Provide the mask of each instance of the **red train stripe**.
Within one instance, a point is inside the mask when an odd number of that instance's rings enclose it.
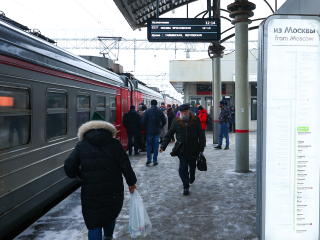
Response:
[[[107,87],[111,89],[117,90],[119,88],[118,87],[99,82],[85,78],[66,73],[39,66],[34,64],[29,63],[9,57],[1,55],[0,56],[0,63],[16,67],[33,71],[58,77],[59,77],[72,80],[90,84],[102,87]]]
[[[214,120],[214,122],[220,122],[218,120]]]
[[[248,130],[240,130],[236,129],[235,132],[238,133],[246,133],[250,131]]]

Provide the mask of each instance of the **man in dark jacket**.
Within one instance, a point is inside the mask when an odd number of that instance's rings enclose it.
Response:
[[[190,108],[189,104],[184,104],[179,107],[180,113],[180,117],[174,119],[172,123],[171,127],[168,132],[164,138],[163,142],[159,150],[160,153],[164,151],[169,143],[173,135],[176,134],[177,140],[173,149],[172,148],[171,156],[178,156],[180,161],[179,172],[180,177],[183,183],[184,189],[183,195],[189,195],[189,184],[192,184],[195,180],[196,161],[199,153],[204,151],[204,135],[199,118],[193,114],[190,113]],[[190,168],[190,178],[189,174],[188,167]]]
[[[229,123],[230,127],[229,125],[229,132],[231,132],[235,133],[235,107],[232,105],[231,104],[230,111],[231,119]]]
[[[220,149],[221,149],[223,137],[227,138],[226,139],[226,146],[224,149],[224,150],[228,150],[229,148],[229,122],[231,118],[229,108],[226,106],[225,105],[224,101],[220,101],[219,104],[219,105],[221,109],[218,121],[219,121],[220,126],[219,133],[219,142],[217,146],[213,148]]]
[[[146,131],[147,143],[147,160],[146,164],[149,165],[151,162],[151,147],[153,144],[154,151],[153,162],[155,166],[158,165],[157,158],[158,154],[159,142],[161,131],[162,128],[166,125],[166,121],[165,117],[163,113],[160,109],[157,108],[157,101],[155,100],[151,100],[151,108],[145,111],[142,121],[143,126]]]
[[[116,219],[122,208],[124,196],[124,188],[122,175],[124,175],[130,192],[134,193],[135,185],[137,180],[128,157],[123,147],[120,142],[114,138],[117,132],[115,127],[111,124],[105,121],[99,114],[95,112],[91,120],[80,127],[78,131],[78,135],[79,141],[70,156],[65,160],[64,167],[66,175],[70,178],[78,178],[82,185],[81,192],[82,212],[86,226],[89,230],[88,235],[89,239],[102,239],[102,228],[104,228],[104,239],[112,239]]]
[[[177,103],[174,109],[173,110],[175,115],[176,117],[176,115],[179,110],[178,111],[179,105]]]
[[[160,108],[158,108],[162,111],[167,110],[166,106],[165,108],[165,104],[166,103],[162,102]]]
[[[168,104],[167,107],[168,111],[167,109],[168,123],[168,128],[169,130],[172,124],[173,119],[175,118],[175,113],[174,115],[173,109],[172,109],[170,104]],[[171,140],[171,142],[175,142],[174,135]]]
[[[140,154],[138,151],[138,138],[140,131],[141,133],[142,124],[140,116],[135,110],[135,106],[131,104],[129,112],[124,114],[123,119],[123,124],[126,129],[127,129],[128,145],[129,155],[132,155],[132,136],[134,139],[134,147],[135,155],[139,155]]]

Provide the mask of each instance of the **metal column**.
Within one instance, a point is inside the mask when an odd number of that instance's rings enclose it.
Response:
[[[218,57],[213,58],[213,65],[214,63],[213,70],[214,79],[213,88],[213,103],[214,107],[213,110],[213,121],[214,119],[213,128],[213,142],[214,144],[218,144],[219,138],[218,140],[219,134],[219,130],[220,126],[218,122],[219,117],[220,113],[219,103],[221,100],[221,56],[216,56]]]
[[[189,103],[189,98],[190,88],[190,84],[188,83],[184,83],[184,89],[183,87],[184,93],[184,99],[183,103]]]
[[[246,0],[239,0],[241,1],[236,1],[228,6],[228,10],[231,11],[230,16],[236,20],[231,21],[235,26],[235,91],[235,104],[236,114],[235,118],[236,126],[236,172],[249,172],[249,93],[248,70],[248,24],[252,22],[248,18],[253,16],[253,11],[256,5]]]

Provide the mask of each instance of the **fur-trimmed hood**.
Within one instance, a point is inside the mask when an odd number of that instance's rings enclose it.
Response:
[[[78,137],[79,141],[82,141],[84,138],[85,133],[86,133],[91,130],[96,129],[104,129],[110,132],[111,132],[113,138],[114,138],[117,132],[116,128],[110,123],[103,121],[89,121],[80,126],[80,127],[78,130]]]

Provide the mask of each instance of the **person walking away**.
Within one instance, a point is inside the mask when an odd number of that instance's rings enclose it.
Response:
[[[229,132],[231,132],[235,133],[235,108],[233,105],[230,107],[231,119],[229,123],[230,127],[229,125]]]
[[[179,170],[179,174],[183,184],[184,189],[183,192],[184,196],[189,194],[189,187],[195,180],[196,161],[199,154],[204,151],[204,134],[201,125],[199,117],[195,116],[196,115],[190,113],[190,108],[189,104],[182,104],[179,108],[181,115],[173,120],[171,127],[168,131],[159,150],[160,154],[165,151],[173,135],[176,134],[177,141],[171,152],[171,156],[178,156],[180,161]],[[190,176],[189,173],[189,168],[190,170]]]
[[[134,138],[134,149],[135,155],[139,155],[140,154],[138,151],[138,143],[139,133],[141,132],[142,128],[142,124],[141,119],[139,113],[135,111],[135,106],[131,104],[130,109],[127,113],[124,114],[123,119],[123,124],[126,129],[127,129],[128,147],[129,156],[130,155],[132,155],[132,138]]]
[[[140,139],[141,145],[140,149],[142,149],[138,152],[146,152],[146,133],[144,128],[142,125],[142,129],[140,135]],[[144,104],[141,108],[142,112],[141,110],[140,115],[141,121],[143,117],[145,112],[147,109],[147,108]]]
[[[223,137],[227,138],[226,139],[226,146],[224,149],[224,150],[228,150],[229,148],[229,122],[231,118],[229,108],[226,106],[225,105],[224,101],[220,101],[219,104],[219,106],[221,109],[219,117],[219,122],[220,126],[219,133],[219,142],[217,146],[213,148],[217,149],[221,149]]]
[[[206,138],[205,133],[207,126],[206,122],[207,120],[208,114],[207,116],[207,111],[200,105],[198,108],[199,112],[199,116],[203,132],[205,137],[204,139],[205,143],[204,141],[204,145],[206,148]]]
[[[81,194],[82,212],[86,226],[88,229],[88,240],[95,240],[102,239],[102,227],[104,231],[104,239],[112,239],[117,218],[122,208],[124,196],[124,188],[122,176],[124,176],[129,187],[130,193],[133,193],[136,186],[137,179],[125,150],[119,141],[114,138],[117,131],[113,125],[105,121],[103,117],[95,111],[90,121],[84,124],[79,128],[78,133],[79,141],[70,155],[64,162],[64,168],[66,175],[70,178],[78,178],[82,185]]]
[[[178,111],[179,106],[180,105],[176,104],[175,108],[173,108],[175,116],[176,116],[176,115],[179,110]]]
[[[168,128],[169,130],[172,124],[173,119],[175,118],[175,113],[174,115],[173,109],[172,109],[170,104],[168,104],[167,107],[168,111],[167,109],[168,123]],[[175,142],[175,139],[173,135],[173,139],[172,137],[171,142]]]
[[[151,100],[151,108],[145,111],[142,121],[142,123],[146,131],[147,143],[147,160],[146,164],[149,165],[151,162],[151,148],[153,144],[154,151],[153,162],[155,166],[158,165],[157,158],[158,154],[159,142],[162,126],[163,128],[166,124],[166,120],[164,115],[162,111],[157,108],[157,101],[155,100]]]
[[[162,143],[163,139],[166,134],[168,130],[168,120],[167,111],[165,110],[163,110],[164,115],[166,120],[166,124],[161,130],[160,138],[160,142],[158,143]]]

